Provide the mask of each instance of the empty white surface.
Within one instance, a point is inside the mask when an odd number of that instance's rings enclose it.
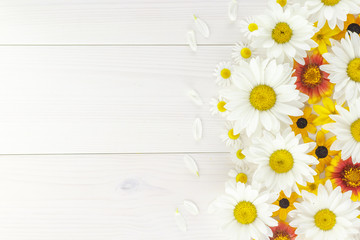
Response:
[[[0,239],[12,240],[107,240],[180,239],[213,240],[226,239],[217,228],[216,217],[205,212],[209,203],[222,192],[227,173],[232,165],[223,143],[218,138],[222,122],[209,114],[208,101],[217,94],[212,71],[218,62],[230,59],[232,45],[241,38],[237,23],[230,22],[227,16],[228,0],[215,1],[165,0],[1,0],[0,5],[0,82],[0,193]],[[186,32],[193,27],[192,17],[194,13],[206,21],[210,27],[211,37],[206,39],[197,34],[197,40],[201,45],[195,54],[185,44]],[[200,208],[200,216],[191,216],[182,210],[188,224],[188,233],[180,232],[175,225],[174,212],[184,199],[193,200]],[[254,14],[264,13],[265,0],[239,1],[239,18]],[[200,167],[200,178],[191,175],[184,166],[183,155],[192,152]],[[196,143],[192,136],[192,124],[196,117],[201,119],[204,127],[202,140]],[[195,105],[186,95],[191,88],[198,91],[206,105],[200,107]]]

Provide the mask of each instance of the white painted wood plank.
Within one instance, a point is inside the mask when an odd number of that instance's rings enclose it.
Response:
[[[0,235],[2,239],[11,240],[113,240],[117,239],[136,240],[150,239],[199,240],[205,239],[212,240],[224,239],[222,233],[218,230],[216,217],[207,213],[208,204],[219,194],[224,191],[224,183],[227,178],[227,173],[232,165],[227,154],[197,154],[191,155],[197,160],[200,170],[200,178],[190,174],[184,166],[182,154],[134,154],[132,155],[108,155],[18,156],[0,156]],[[180,208],[188,224],[188,232],[184,233],[177,229],[174,219],[174,210],[181,205],[184,199],[189,199],[195,202],[200,210],[200,215],[192,216]]]
[[[208,44],[232,44],[239,39],[238,23],[231,23],[227,15],[228,0],[151,0],[0,0],[0,25],[1,33],[0,44],[185,44],[185,33],[193,27],[193,14],[197,14],[205,20],[210,25],[211,35],[210,39],[205,39],[198,34],[198,42]],[[239,18],[251,15],[262,14],[267,0],[239,1]]]
[[[0,137],[0,154],[25,153],[130,153],[153,152],[224,152],[225,148],[218,137],[223,122],[210,115],[208,102],[217,92],[212,71],[219,60],[227,60],[231,52],[231,47],[200,47],[198,53],[193,54],[188,47],[84,47],[0,47]],[[193,138],[192,129],[193,122],[198,116],[203,122],[203,139],[197,143]],[[191,89],[197,90],[206,104],[202,107],[195,105],[186,94]]]

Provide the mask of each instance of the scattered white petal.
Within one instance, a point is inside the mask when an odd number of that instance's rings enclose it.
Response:
[[[195,26],[197,30],[198,30],[200,34],[204,36],[206,38],[208,38],[210,35],[210,33],[208,25],[201,19],[194,15]]]
[[[188,92],[188,94],[191,99],[195,104],[200,106],[203,105],[203,102],[197,91],[196,91],[192,89]]]
[[[189,200],[184,200],[184,204],[185,210],[186,210],[193,215],[197,215],[199,214],[199,210],[196,204],[193,202]]]
[[[196,141],[200,140],[202,137],[202,123],[200,119],[198,118],[196,118],[193,124],[193,136]]]
[[[238,9],[238,5],[237,0],[231,0],[230,4],[229,2],[228,13],[229,18],[231,21],[235,21],[237,18]]]
[[[189,155],[185,155],[184,157],[184,161],[186,166],[190,172],[197,176],[199,176],[199,172],[198,167],[194,159]]]
[[[187,226],[184,218],[181,213],[180,213],[178,209],[176,209],[175,214],[175,220],[178,227],[181,231],[186,232],[187,230]]]
[[[189,45],[192,51],[195,51],[193,52],[197,51],[197,43],[194,31],[190,30],[192,31],[188,31],[187,34],[187,42]]]

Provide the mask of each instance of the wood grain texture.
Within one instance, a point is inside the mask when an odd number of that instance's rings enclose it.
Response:
[[[150,154],[114,155],[108,155],[28,156],[0,156],[0,191],[2,195],[0,202],[0,235],[2,239],[11,240],[74,240],[108,240],[129,239],[134,240],[153,239],[194,240],[215,240],[224,239],[222,233],[218,230],[216,217],[207,213],[208,204],[218,195],[222,193],[227,174],[232,165],[227,154],[193,154],[200,168],[200,177],[196,177],[186,170],[183,160],[183,154]],[[177,228],[174,219],[174,211],[178,207],[183,214],[188,224],[188,232],[184,233]],[[197,204],[200,210],[200,215],[194,216],[187,213],[181,205],[184,199],[190,199]]]
[[[227,12],[229,0],[184,0],[178,1],[166,0],[35,0],[1,0],[0,5],[0,25],[1,33],[0,44],[182,44],[186,42],[185,35],[187,31],[193,28],[193,14],[197,14],[207,22],[210,27],[211,37],[207,40],[198,34],[197,39],[199,43],[208,44],[232,44],[239,39],[240,33],[238,29],[238,23],[233,23],[228,19]],[[239,18],[262,13],[266,4],[266,0],[239,1]]]
[[[217,94],[213,74],[213,69],[219,61],[228,59],[232,47],[200,47],[197,53],[193,54],[188,47],[83,47],[0,47],[0,77],[2,85],[0,89],[0,134],[5,137],[0,138],[0,154],[67,153],[136,153],[159,152],[222,152],[226,150],[219,138],[223,122],[210,115],[208,101]],[[197,116],[203,121],[203,139],[197,143],[193,138],[192,125]],[[196,89],[206,104],[201,107],[194,104],[187,95],[190,89]]]

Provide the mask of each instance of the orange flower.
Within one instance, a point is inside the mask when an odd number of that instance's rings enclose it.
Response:
[[[316,133],[317,128],[313,125],[313,121],[316,117],[316,115],[312,114],[311,115],[312,109],[309,107],[305,107],[303,113],[304,111],[304,115],[303,116],[295,117],[290,116],[290,117],[293,122],[293,123],[291,126],[292,130],[294,131],[295,135],[301,134],[303,138],[308,136],[308,132],[312,133],[312,134]]]
[[[273,236],[269,239],[272,240],[295,240],[297,236],[295,233],[295,228],[292,227],[287,224],[289,223],[283,222],[278,222],[278,226],[274,227],[271,227],[272,233],[273,231]]]
[[[297,193],[293,192],[290,197],[288,197],[283,193],[285,192],[281,191],[279,197],[273,204],[274,204],[280,207],[280,209],[273,213],[273,217],[279,216],[279,218],[281,221],[285,221],[287,217],[288,212],[295,209],[294,204],[299,196]]]
[[[318,47],[313,49],[311,50],[313,50],[320,53],[321,54],[328,52],[327,50],[327,46],[331,46],[330,38],[334,37],[335,35],[339,34],[340,30],[337,26],[333,29],[330,29],[330,28],[327,23],[311,38],[317,43],[318,43]]]
[[[309,96],[309,101],[308,99],[309,104],[313,104],[319,102],[322,97],[329,96],[332,94],[333,89],[333,85],[328,78],[329,74],[319,69],[321,65],[323,65],[325,60],[323,58],[320,54],[315,54],[311,56],[304,59],[305,65],[298,64],[300,63],[295,62],[294,67],[295,71],[293,76],[297,77],[295,84],[297,89],[301,92]]]
[[[316,147],[308,154],[312,155],[319,160],[319,164],[315,167],[320,173],[324,171],[325,167],[325,166],[329,165],[332,159],[332,157],[336,156],[339,152],[330,150],[332,143],[336,140],[336,136],[334,136],[330,138],[325,141],[325,134],[323,131],[319,131],[316,136]]]
[[[356,17],[352,14],[349,14],[348,13],[346,22],[344,22],[344,29],[338,34],[333,37],[334,39],[339,40],[346,37],[345,36],[345,35],[348,31],[360,33],[360,20],[359,16],[355,18]]]

